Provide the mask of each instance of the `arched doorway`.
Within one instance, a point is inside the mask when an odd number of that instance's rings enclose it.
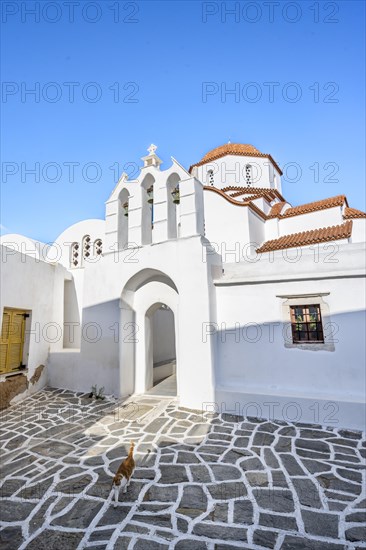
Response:
[[[163,272],[147,268],[132,276],[124,287],[121,297],[120,310],[120,390],[121,396],[136,393],[145,393],[150,390],[154,391],[154,375],[156,387],[160,377],[160,382],[164,383],[163,377],[164,371],[173,374],[173,368],[176,374],[176,385],[174,379],[170,379],[170,395],[178,395],[180,383],[179,376],[179,362],[178,291],[173,281]],[[159,366],[164,366],[159,373]]]
[[[152,352],[152,376],[147,377],[151,387],[147,389],[149,394],[154,395],[170,396],[177,395],[176,372],[176,351],[174,313],[166,304],[158,303],[150,307],[146,314],[149,319],[149,323],[151,332]]]

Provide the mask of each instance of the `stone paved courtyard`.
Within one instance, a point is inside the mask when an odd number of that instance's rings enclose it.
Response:
[[[111,400],[91,400],[85,395],[61,390],[47,389],[2,412],[1,429],[1,515],[0,548],[7,549],[68,550],[86,548],[100,549],[169,550],[232,550],[240,548],[257,548],[333,550],[366,548],[365,456],[366,444],[357,432],[314,426],[204,414],[177,407],[174,399],[143,396],[124,404]],[[128,492],[120,495],[117,509],[110,502],[112,477],[125,456],[131,440],[135,442],[137,467]]]

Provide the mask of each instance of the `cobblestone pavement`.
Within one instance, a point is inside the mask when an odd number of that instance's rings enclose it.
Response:
[[[134,402],[122,404],[112,400],[94,401],[84,395],[61,390],[46,389],[3,412],[0,432],[2,447],[1,470],[1,549],[71,550],[84,548],[128,550],[232,550],[240,548],[257,548],[333,550],[366,548],[366,502],[364,493],[366,444],[357,432],[281,422],[203,415],[197,412],[177,407],[173,398],[139,397]],[[130,440],[135,441],[137,467],[128,492],[120,494],[117,509],[111,503],[111,480],[120,462],[126,455]]]

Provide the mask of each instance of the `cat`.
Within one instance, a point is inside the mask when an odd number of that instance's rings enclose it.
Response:
[[[112,485],[112,489],[114,489],[114,494],[115,500],[114,507],[116,507],[118,502],[118,497],[120,488],[123,487],[123,493],[126,493],[132,476],[135,468],[135,462],[133,456],[134,447],[134,443],[132,441],[127,458],[123,460],[118,469],[113,479]]]

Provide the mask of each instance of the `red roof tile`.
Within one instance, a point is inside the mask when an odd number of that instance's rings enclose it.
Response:
[[[284,199],[277,189],[265,188],[252,187],[232,186],[227,186],[221,189],[224,193],[231,193],[230,196],[235,197],[246,194],[250,195],[254,194],[260,196],[267,195],[275,197],[281,200],[285,200]]]
[[[347,239],[351,237],[352,229],[352,221],[350,220],[343,224],[329,227],[306,231],[280,237],[276,239],[264,242],[257,250],[258,253],[266,252],[303,246],[308,246],[313,244],[332,241],[342,239]]]
[[[337,196],[321,200],[305,204],[289,208],[284,213],[279,216],[281,218],[300,215],[317,211],[338,206],[342,206],[345,202],[347,205],[347,200],[344,194]]]
[[[361,218],[366,218],[366,213],[363,212],[357,209],[346,207],[344,211],[343,216],[344,219]]]
[[[279,217],[283,208],[287,204],[286,201],[281,201],[276,203],[272,206],[272,207],[270,212],[268,216],[268,218],[272,218]]]
[[[228,143],[213,149],[207,153],[199,162],[194,164],[190,166],[189,171],[191,173],[192,168],[196,166],[200,166],[207,163],[218,159],[223,157],[227,155],[234,155],[248,157],[255,157],[268,158],[272,163],[281,176],[282,172],[280,168],[271,156],[271,155],[262,153],[257,149],[253,146],[249,144],[240,144]]]

